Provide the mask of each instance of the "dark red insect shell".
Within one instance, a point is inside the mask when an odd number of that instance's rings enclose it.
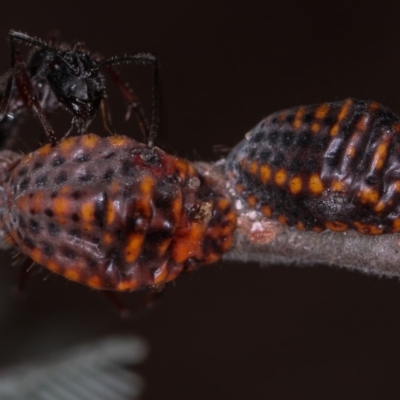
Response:
[[[245,139],[235,147],[227,158],[226,167],[231,184],[251,208],[255,208],[268,217],[276,219],[282,223],[302,229],[320,231],[327,229],[338,231],[353,229],[366,234],[394,233],[400,231],[400,118],[388,109],[375,102],[347,99],[345,101],[298,107],[278,112],[269,116],[247,134]]]
[[[182,271],[204,263],[214,262],[230,247],[235,227],[236,216],[229,199],[214,186],[212,181],[199,175],[191,164],[169,155],[157,148],[150,149],[145,145],[123,136],[103,138],[90,134],[63,140],[55,146],[47,145],[28,155],[14,165],[11,161],[8,166],[11,171],[2,170],[5,179],[1,188],[0,207],[1,232],[7,243],[16,246],[22,252],[44,267],[67,278],[97,289],[116,290],[133,290],[144,286],[160,284],[172,280]]]

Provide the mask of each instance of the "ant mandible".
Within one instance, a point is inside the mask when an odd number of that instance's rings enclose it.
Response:
[[[152,147],[157,133],[159,121],[159,89],[158,62],[155,56],[149,53],[139,53],[131,55],[118,56],[106,59],[91,56],[81,43],[77,43],[73,46],[64,45],[56,47],[46,44],[40,40],[23,33],[11,30],[8,35],[11,51],[11,67],[1,78],[6,84],[0,107],[0,136],[3,141],[11,137],[22,116],[32,110],[36,113],[52,145],[58,142],[54,131],[48,121],[46,116],[62,106],[73,115],[71,127],[65,136],[69,135],[74,128],[80,135],[85,132],[100,108],[105,129],[110,133],[114,134],[106,98],[105,76],[101,73],[102,67],[106,69],[128,103],[127,120],[132,109],[135,113],[142,133],[147,140],[148,147]],[[154,70],[152,92],[152,116],[150,128],[143,111],[132,89],[120,76],[113,66],[124,63],[151,64]],[[17,41],[38,49],[32,53],[29,61],[25,64],[16,46]],[[14,78],[16,85],[13,89]]]

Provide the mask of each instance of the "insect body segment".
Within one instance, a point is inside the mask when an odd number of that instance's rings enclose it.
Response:
[[[215,262],[231,245],[236,218],[231,203],[224,194],[215,189],[212,181],[199,175],[192,165],[183,160],[168,155],[157,148],[150,149],[145,145],[123,136],[103,138],[90,134],[63,140],[55,146],[47,145],[17,161],[1,164],[4,178],[0,200],[1,235],[9,245],[14,245],[39,264],[67,278],[98,289],[115,290],[132,290],[145,286],[159,284],[173,280],[181,271],[191,269],[201,263]]]
[[[267,217],[277,219],[282,223],[302,229],[320,231],[327,229],[338,231],[353,229],[366,234],[394,233],[400,231],[400,118],[388,109],[375,102],[347,99],[345,101],[298,107],[275,113],[269,116],[251,131],[232,151],[228,157],[226,167],[232,185],[251,208],[256,208]]]

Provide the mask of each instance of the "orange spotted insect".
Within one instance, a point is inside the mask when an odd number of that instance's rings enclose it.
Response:
[[[361,233],[375,235],[400,231],[400,118],[388,109],[375,102],[348,99],[344,101],[297,107],[275,113],[269,116],[247,134],[245,139],[232,150],[227,159],[226,170],[231,184],[250,208],[255,208],[268,217],[303,230],[313,230],[319,232],[327,229],[338,232],[354,229]]]
[[[212,180],[199,174],[189,162],[169,155],[156,147],[151,148],[125,136],[98,137],[93,133],[64,139],[54,146],[49,144],[23,157],[16,153],[7,150],[0,152],[0,236],[2,247],[15,247],[35,262],[64,277],[96,289],[128,291],[144,287],[156,287],[174,279],[183,271],[191,270],[200,264],[215,262],[231,246],[237,217],[229,198],[215,186]]]

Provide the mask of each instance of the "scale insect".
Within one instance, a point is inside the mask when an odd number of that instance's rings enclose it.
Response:
[[[125,136],[113,136],[101,138],[92,133],[63,139],[53,147],[50,143],[23,157],[8,150],[0,152],[0,236],[3,248],[13,247],[40,265],[69,279],[96,289],[126,291],[147,287],[155,288],[174,279],[183,271],[192,270],[201,264],[216,262],[231,245],[236,224],[236,215],[229,197],[218,189],[210,178],[201,176],[192,165],[183,160],[169,155],[156,147],[151,148]]]
[[[341,232],[353,229],[361,233],[374,235],[400,232],[400,118],[387,108],[375,102],[349,99],[344,101],[297,107],[274,113],[266,118],[247,134],[245,139],[236,146],[227,157],[226,170],[230,184],[238,195],[250,208],[259,210],[265,217],[275,219],[282,223],[303,230],[313,230],[319,232],[326,230]]]
[[[1,78],[4,85],[0,108],[0,147],[10,147],[24,116],[28,113],[33,111],[38,117],[53,146],[57,141],[55,133],[48,120],[48,116],[58,109],[63,108],[72,114],[72,125],[66,136],[74,130],[80,134],[86,133],[89,125],[100,109],[105,128],[110,135],[114,133],[108,106],[105,79],[102,70],[107,71],[125,99],[128,104],[127,120],[132,109],[136,116],[144,138],[148,143],[149,147],[153,146],[158,129],[159,111],[159,91],[158,62],[156,57],[149,53],[141,53],[108,58],[92,55],[87,51],[82,43],[77,43],[73,45],[63,44],[57,45],[47,44],[40,40],[23,33],[11,30],[8,35],[11,52],[11,67]],[[152,91],[153,95],[153,107],[151,125],[149,126],[141,106],[133,90],[119,75],[113,66],[124,63],[147,64],[152,65],[154,70]],[[34,48],[28,60],[24,62],[20,53],[17,48],[17,43],[21,43]]]

